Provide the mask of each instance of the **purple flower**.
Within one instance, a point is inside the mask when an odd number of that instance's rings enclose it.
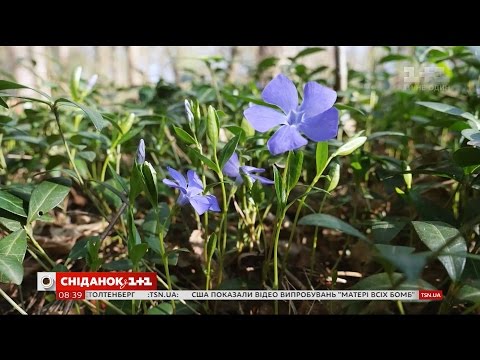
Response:
[[[242,174],[250,179],[252,183],[258,180],[261,184],[274,184],[274,181],[268,179],[257,175],[253,173],[260,173],[265,171],[265,169],[248,166],[240,166],[238,155],[234,152],[228,161],[227,161],[222,170],[225,175],[235,178],[235,182],[240,185],[243,181]]]
[[[138,146],[136,155],[137,163],[138,164],[142,165],[145,161],[145,144],[143,139],[140,139],[139,145]]]
[[[304,88],[304,98],[302,104],[298,107],[298,97],[296,88],[292,81],[280,73],[265,88],[262,93],[262,97],[265,102],[278,106],[284,113],[279,112],[269,107],[257,105],[253,105],[244,111],[244,115],[256,131],[265,132],[279,125],[280,127],[267,143],[268,149],[272,155],[276,155],[299,148],[309,143],[301,134],[302,133],[315,142],[324,141],[335,137],[338,130],[338,110],[333,107],[337,96],[336,92],[313,81],[307,83]]]
[[[192,170],[188,170],[187,174],[188,182],[184,176],[173,168],[167,167],[168,172],[173,179],[174,180],[164,179],[163,183],[170,187],[179,189],[180,193],[177,203],[182,206],[188,203],[192,206],[199,215],[201,215],[207,211],[219,212],[220,208],[217,200],[214,195],[202,195],[204,190],[202,182],[196,173]]]

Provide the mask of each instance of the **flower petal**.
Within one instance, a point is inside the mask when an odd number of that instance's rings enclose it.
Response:
[[[167,167],[167,170],[172,178],[176,181],[177,181],[178,185],[180,185],[180,187],[187,188],[187,183],[185,177],[180,173],[174,169],[170,167]]]
[[[182,189],[184,190],[181,186],[176,183],[178,182],[175,182],[169,179],[163,179],[162,182],[166,185],[172,188]]]
[[[192,206],[199,215],[201,215],[207,211],[211,206],[211,200],[205,196],[201,195],[198,195],[187,198]]]
[[[306,84],[304,88],[304,98],[300,108],[301,111],[305,111],[305,118],[309,118],[324,112],[331,108],[334,104],[337,97],[337,93],[333,90],[327,87],[321,85],[315,82],[311,81]]]
[[[177,205],[178,203],[181,207],[182,206],[186,205],[189,201],[189,199],[187,195],[182,192],[180,192],[180,194],[177,200]]]
[[[226,175],[230,177],[237,177],[239,174],[239,170],[240,166],[239,162],[238,155],[234,152],[227,162],[225,164],[222,170],[222,172]]]
[[[191,170],[188,170],[187,174],[188,182],[188,192],[190,196],[193,196],[202,193],[204,189],[203,184],[199,177],[198,176],[195,171]]]
[[[296,109],[298,105],[298,97],[297,90],[295,86],[292,81],[282,74],[279,74],[267,84],[262,93],[262,97],[265,102],[275,105],[281,108],[287,115],[289,111]]]
[[[244,173],[249,174],[253,172],[257,172],[258,173],[263,172],[266,170],[262,168],[258,168],[250,166],[242,166],[241,169]]]
[[[208,209],[209,211],[220,212],[221,210],[219,206],[219,204],[217,198],[213,195],[206,195],[210,203],[210,208]]]
[[[271,180],[261,176],[251,174],[250,177],[255,180],[257,180],[261,183],[267,185],[275,184],[273,183],[275,182]]]
[[[260,132],[265,132],[278,125],[285,124],[287,123],[287,119],[285,115],[280,112],[268,107],[259,105],[253,105],[245,110],[244,113],[245,118],[247,119],[254,129]]]
[[[323,141],[334,138],[337,135],[339,118],[338,111],[334,106],[332,108],[322,113],[310,118],[303,120],[299,126],[299,130],[305,134],[309,138],[314,141]]]
[[[292,150],[299,148],[307,144],[309,142],[304,138],[303,138],[296,128],[292,126],[288,125],[284,125],[268,140],[267,145],[269,150],[272,155],[276,155]]]
[[[143,164],[145,161],[145,144],[143,139],[140,139],[140,141],[137,150],[136,156],[137,164]]]

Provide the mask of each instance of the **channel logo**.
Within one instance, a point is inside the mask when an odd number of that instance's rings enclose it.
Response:
[[[41,272],[37,273],[37,290],[40,291],[55,291],[56,289],[56,273],[54,272]]]

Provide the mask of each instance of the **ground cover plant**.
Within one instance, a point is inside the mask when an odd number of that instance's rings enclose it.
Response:
[[[210,56],[202,60],[211,72],[210,80],[193,73],[186,87],[161,81],[132,89],[125,98],[123,89],[101,83],[101,77],[84,75],[80,66],[65,80],[51,81],[51,95],[18,83],[6,74],[0,81],[0,314],[461,314],[478,313],[480,302],[479,208],[480,124],[480,60],[469,47],[456,47],[414,47],[409,55],[398,54],[385,46],[385,53],[368,72],[349,71],[346,89],[335,82],[335,70],[324,66],[309,69],[302,61],[323,48],[305,49],[279,69],[275,58],[263,59],[242,83],[230,82],[225,59]],[[36,292],[37,271],[155,271],[160,288],[199,290],[222,289],[324,290],[331,289],[441,289],[445,293],[443,302],[343,301],[57,301],[52,293]],[[397,71],[387,71],[385,65],[396,66]],[[426,77],[413,76],[420,70]]]

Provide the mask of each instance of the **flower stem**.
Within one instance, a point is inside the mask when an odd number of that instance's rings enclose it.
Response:
[[[28,236],[39,252],[50,264],[53,268],[56,264],[55,263],[48,255],[36,240],[33,235],[33,233],[31,225],[26,225],[25,228],[26,232]]]
[[[12,299],[0,288],[0,295],[5,298],[5,300],[11,304],[13,308],[23,315],[29,315]]]
[[[60,134],[66,150],[67,154],[68,157],[73,169],[75,172],[78,178],[79,184],[83,187],[84,183],[82,178],[75,164],[74,159],[71,152],[61,127],[60,122],[58,111],[58,109],[55,105],[51,107],[53,113],[55,117],[56,122],[59,129]]]
[[[319,227],[315,227],[315,229],[312,246],[312,251],[311,255],[310,264],[311,271],[313,271],[315,263],[315,258],[317,243],[318,237]],[[327,195],[328,194],[324,194],[319,210],[319,213],[322,213],[323,208]]]
[[[165,275],[167,282],[169,292],[170,291],[172,290],[172,284],[169,269],[168,261],[168,257],[165,251],[164,238],[164,224],[160,224],[160,210],[158,206],[156,209],[157,223],[157,225],[159,236],[160,253],[161,253],[162,260],[164,267]],[[171,301],[174,312],[175,310],[175,303],[173,299]]]
[[[289,252],[293,239],[297,227],[297,223],[307,197],[315,185],[319,180],[326,168],[332,159],[331,156],[327,161],[322,169],[320,169],[300,200],[297,209],[294,219],[291,232],[290,234],[286,251],[283,261],[283,268],[285,268]]]

